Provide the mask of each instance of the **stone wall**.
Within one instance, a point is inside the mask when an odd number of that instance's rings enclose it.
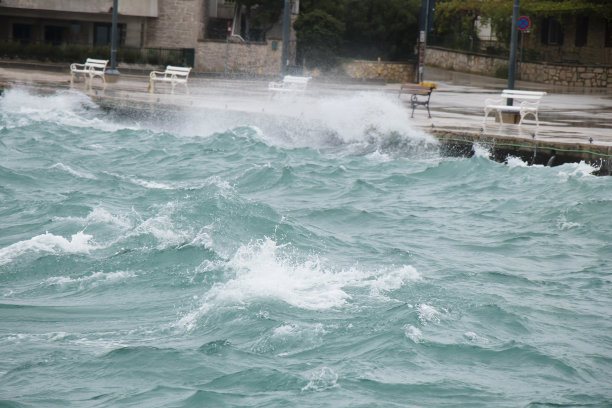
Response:
[[[150,19],[147,24],[146,41],[145,47],[150,48],[160,47],[163,48],[195,48],[199,35],[202,31],[203,27],[203,0],[158,0],[159,14],[158,18]]]
[[[195,65],[194,70],[201,72],[224,72],[225,68],[226,54],[227,49],[227,66],[228,72],[236,72],[256,74],[276,74],[280,73],[281,67],[282,42],[278,41],[269,41],[265,43],[233,42],[227,43],[221,40],[199,40],[196,47],[195,56]]]
[[[392,82],[416,82],[415,67],[415,63],[400,63],[379,61],[353,61],[342,65],[342,70],[349,76],[353,78],[372,79],[381,79]]]
[[[533,63],[523,63],[517,64],[516,75],[517,79],[533,82],[574,87],[597,88],[607,88],[612,89],[612,66],[593,66],[570,64]],[[463,52],[435,47],[427,47],[426,62],[429,65],[462,72],[493,76],[499,68],[508,68],[508,59],[490,56],[482,54]]]

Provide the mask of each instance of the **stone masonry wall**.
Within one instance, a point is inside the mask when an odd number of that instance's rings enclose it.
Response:
[[[152,48],[156,47],[167,48],[195,48],[199,34],[202,30],[204,0],[159,0],[159,17],[148,21],[145,47]]]
[[[517,64],[517,79],[533,82],[574,87],[597,88],[607,88],[612,89],[612,66],[590,66],[570,64],[526,63]],[[487,56],[482,54],[469,53],[428,46],[426,56],[426,64],[457,71],[493,76],[498,68],[508,66],[508,59]]]
[[[398,82],[415,82],[416,78],[415,73],[415,63],[403,63],[368,61],[355,61],[343,64],[342,69],[347,75],[354,78],[371,79],[383,79],[387,81]]]
[[[228,72],[236,72],[256,74],[276,74],[280,73],[281,67],[282,42],[278,41],[270,41],[266,43],[255,43],[231,42],[227,45],[225,41],[213,40],[201,40],[197,43],[195,55],[195,66],[193,70],[203,72],[224,72],[227,51],[227,66]]]

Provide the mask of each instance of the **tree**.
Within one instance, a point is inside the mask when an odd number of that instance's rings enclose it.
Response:
[[[312,55],[317,52],[320,56],[334,54],[334,60],[338,56],[353,58],[375,59],[379,57],[392,60],[403,60],[413,57],[419,27],[418,23],[421,0],[301,0],[299,24],[294,24],[298,38],[298,47]],[[317,43],[308,43],[316,30]],[[312,24],[318,25],[319,29],[314,29],[303,22],[308,21]],[[331,37],[327,39],[322,38],[327,32]],[[319,28],[324,25],[328,26],[325,31]]]
[[[293,25],[296,32],[298,43],[300,56],[305,60],[307,67],[332,68],[337,62],[338,51],[342,43],[342,37],[345,27],[343,23],[323,10],[314,10],[300,15]]]

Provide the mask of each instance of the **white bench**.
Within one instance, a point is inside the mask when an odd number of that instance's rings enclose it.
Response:
[[[70,64],[71,78],[71,87],[74,82],[74,78],[81,74],[89,78],[89,86],[91,90],[92,84],[93,80],[96,76],[101,78],[105,87],[106,85],[105,77],[104,74],[109,60],[104,60],[88,58],[84,64],[74,63]]]
[[[500,125],[503,124],[501,112],[520,113],[520,118],[519,125],[521,125],[526,116],[530,114],[535,116],[536,126],[539,126],[538,113],[539,104],[546,92],[532,91],[508,90],[503,90],[499,99],[486,99],[485,101],[484,116],[483,123],[485,122],[490,112],[497,112],[498,118]],[[512,99],[519,104],[509,106],[503,103],[509,99]]]
[[[269,82],[268,88],[270,91],[281,92],[286,92],[305,91],[308,83],[311,77],[292,76],[288,75],[283,77],[282,81],[274,82]]]
[[[176,84],[183,84],[187,93],[188,93],[187,83],[190,72],[192,68],[188,67],[182,67],[172,66],[168,65],[164,71],[151,71],[149,85],[148,89],[150,93],[155,93],[154,82],[163,82],[170,83],[172,87],[172,94],[174,91]]]

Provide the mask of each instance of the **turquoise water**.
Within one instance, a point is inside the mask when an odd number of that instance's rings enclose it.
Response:
[[[235,407],[431,407],[612,406],[612,177],[594,177],[590,166],[529,167],[516,157],[499,164],[489,159],[487,149],[477,146],[472,158],[442,157],[435,140],[409,126],[408,111],[382,95],[335,96],[307,103],[306,113],[294,118],[226,111],[194,111],[145,117],[102,111],[82,94],[65,92],[42,96],[23,89],[11,89],[0,96],[0,406],[13,407]]]

